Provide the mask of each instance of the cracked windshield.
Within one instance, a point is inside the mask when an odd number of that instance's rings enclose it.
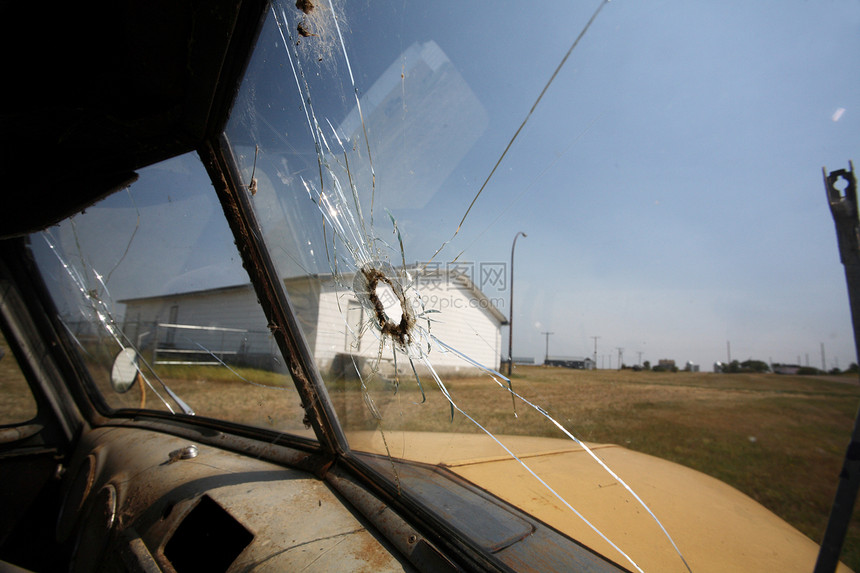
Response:
[[[821,175],[860,157],[860,80],[848,71],[860,48],[860,7],[856,2],[808,3],[563,2],[531,4],[375,3],[307,0],[272,4],[224,134],[246,195],[351,450],[442,465],[481,486],[495,473],[495,492],[630,570],[697,571],[690,524],[670,509],[686,498],[661,499],[650,491],[653,473],[638,451],[687,466],[736,487],[819,544],[860,393],[846,288]],[[149,408],[225,419],[308,436],[300,404],[205,173],[194,154],[143,170],[137,183],[30,240],[69,333],[76,341],[106,402],[113,408]],[[860,567],[860,534],[852,526],[843,558]],[[545,452],[580,456],[582,469],[570,471]],[[608,496],[614,511],[597,510],[596,499]]]
[[[77,346],[99,392],[110,408],[143,408],[225,419],[312,436],[304,427],[300,400],[274,343],[208,177],[196,155],[187,155],[141,170],[138,181],[61,224],[31,237],[29,241],[67,332]]]

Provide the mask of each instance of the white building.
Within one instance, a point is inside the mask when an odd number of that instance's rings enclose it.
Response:
[[[267,327],[267,322],[251,285],[247,284],[205,290],[119,301],[126,305],[124,332],[142,350],[154,350],[154,361],[163,363],[202,362],[228,362],[275,370],[282,361]],[[351,290],[337,284],[330,274],[286,279],[284,283],[308,343],[322,374],[349,374],[355,363],[366,365],[376,361],[380,350],[379,334],[371,327],[360,327],[370,320],[368,310],[361,306]],[[438,273],[418,275],[417,285],[427,310],[439,311],[426,315],[431,319],[430,334],[484,366],[499,370],[502,349],[501,327],[508,322],[492,302],[466,276]],[[455,354],[433,344],[429,351],[430,362],[438,372],[448,374],[473,374],[475,368]],[[380,369],[385,375],[393,372],[393,358],[390,345],[383,350]],[[398,355],[398,369],[405,374],[410,368],[403,355]],[[349,284],[352,278],[341,276],[341,282]]]

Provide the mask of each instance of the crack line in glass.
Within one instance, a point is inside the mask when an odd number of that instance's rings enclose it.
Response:
[[[91,311],[97,318],[102,327],[111,337],[121,349],[130,348],[136,351],[140,359],[160,384],[162,388],[170,397],[183,413],[189,415],[194,415],[194,411],[160,378],[152,367],[141,355],[119,326],[110,309],[110,305],[96,288],[88,288],[87,281],[76,267],[68,263],[61,254],[55,243],[51,238],[49,231],[44,231],[40,234],[88,306],[79,309],[86,319],[87,311]],[[140,366],[136,364],[137,372],[141,378],[171,413],[176,413],[169,403],[158,391],[155,386]],[[100,273],[93,267],[92,273],[109,299],[110,295]],[[86,273],[87,263],[76,235],[76,243],[81,264]],[[75,339],[79,346],[86,351],[81,342]]]
[[[338,23],[338,16],[330,1],[331,14],[349,74],[368,157],[371,180],[370,225],[366,224],[361,211],[358,185],[353,178],[354,169],[350,167],[345,141],[328,119],[325,120],[334,145],[334,150],[317,118],[310,88],[305,78],[300,56],[282,2],[273,10],[315,146],[319,171],[319,184],[302,176],[301,181],[309,197],[317,206],[323,218],[323,226],[332,228],[329,263],[335,282],[355,296],[371,318],[355,330],[347,324],[347,329],[357,340],[368,331],[374,331],[380,342],[369,376],[363,373],[354,354],[351,355],[365,402],[381,433],[383,417],[370,394],[367,383],[379,374],[379,364],[386,349],[390,349],[396,365],[398,352],[406,357],[424,400],[424,390],[415,363],[420,363],[426,368],[450,407],[452,420],[457,411],[500,446],[545,488],[632,565],[638,571],[643,571],[633,560],[493,434],[458,405],[430,360],[431,351],[449,352],[490,376],[494,382],[540,414],[584,450],[611,476],[629,492],[659,526],[689,572],[690,568],[671,536],[656,516],[638,495],[589,448],[540,407],[515,392],[508,378],[470,358],[430,333],[430,320],[422,298],[407,267],[402,237],[395,217],[387,210],[398,244],[397,249],[402,268],[394,268],[388,261],[388,252],[396,250],[375,234],[372,217],[376,183],[366,126],[346,47]],[[418,272],[422,272],[459,232],[474,205],[559,72],[608,0],[602,0],[559,64],[470,203],[451,238],[444,242]],[[386,285],[396,298],[396,304],[385,305],[379,296],[379,284]],[[385,309],[400,308],[400,317],[392,317]],[[338,242],[344,246],[348,254],[343,256],[337,248]],[[388,443],[383,434],[383,444],[390,459],[391,455]],[[326,252],[329,253],[329,235],[325,232]],[[395,368],[395,394],[400,384]],[[347,280],[346,274],[354,273],[352,282]]]

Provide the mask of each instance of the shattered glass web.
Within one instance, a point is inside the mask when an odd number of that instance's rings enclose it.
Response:
[[[135,363],[139,377],[167,409],[171,414],[176,412],[165,397],[161,395],[147,372],[149,372],[162,389],[184,414],[193,415],[194,411],[162,380],[119,326],[113,311],[114,303],[107,286],[112,270],[107,276],[107,281],[94,265],[88,263],[83,253],[79,251],[77,255],[80,261],[80,268],[68,262],[58,246],[59,242],[52,235],[49,229],[40,234],[64,271],[69,282],[77,290],[82,302],[78,309],[86,322],[94,322],[100,326],[99,334],[106,333],[116,346],[117,350],[131,349],[136,351],[138,359]],[[67,332],[77,343],[79,348],[86,352],[85,346],[68,327]],[[76,234],[74,217],[69,223]],[[137,228],[128,240],[130,246]],[[122,258],[115,264],[114,269],[122,262]]]
[[[103,395],[112,407],[154,407],[146,401],[148,393],[168,412],[196,415],[186,398],[164,379],[163,364],[198,365],[202,362],[225,371],[237,381],[268,391],[290,389],[291,385],[273,385],[251,379],[223,359],[224,335],[247,336],[248,330],[219,326],[217,321],[209,326],[163,323],[146,323],[156,328],[138,332],[137,340],[125,330],[121,303],[115,299],[109,287],[112,279],[122,282],[121,289],[127,298],[130,282],[145,282],[138,292],[148,295],[169,294],[170,289],[165,287],[183,256],[170,250],[171,244],[161,242],[160,226],[152,224],[152,211],[146,210],[142,213],[135,200],[136,196],[161,215],[163,222],[176,217],[187,224],[189,215],[182,197],[168,207],[160,204],[151,193],[152,187],[161,188],[163,182],[150,179],[150,171],[144,170],[138,182],[94,207],[34,236],[34,250],[43,272],[56,281],[54,294],[66,332],[84,355],[97,380],[111,371],[113,358],[123,351],[134,351],[132,363],[140,384],[140,402],[123,398],[106,387]],[[196,350],[197,360],[159,360],[146,349],[159,342],[159,331],[174,339],[183,348]],[[199,164],[192,156],[169,161],[162,172],[171,174]],[[109,222],[119,230],[114,248],[103,248],[104,225]],[[260,425],[259,415],[249,419],[240,411],[231,415],[218,411],[218,416],[245,423]],[[223,260],[234,260],[219,241],[211,241],[211,255]],[[175,265],[163,265],[160,273],[153,270],[154,261],[173,258]],[[184,255],[193,260],[200,254],[196,245],[188,244]],[[169,194],[172,185],[189,185],[189,179],[175,182],[171,178],[164,193]],[[281,418],[275,419],[268,415],[266,427],[286,422]],[[200,186],[191,184],[190,196],[198,199],[204,196],[195,190]],[[270,360],[276,367],[279,359],[273,355]],[[159,239],[159,245],[152,244],[153,235]],[[75,333],[81,326],[84,339]],[[148,280],[141,281],[139,272],[143,272]],[[93,333],[98,339],[97,345],[91,342]],[[141,259],[141,247],[148,254]],[[202,279],[207,286],[212,277]],[[213,414],[204,406],[204,414]]]
[[[323,218],[327,253],[332,274],[338,285],[351,291],[364,308],[369,318],[355,329],[350,325],[346,309],[341,310],[356,348],[371,330],[378,339],[378,352],[369,374],[362,372],[353,355],[353,362],[367,406],[377,423],[387,450],[388,446],[382,427],[383,417],[371,396],[368,383],[379,374],[379,365],[384,353],[390,353],[395,364],[400,356],[407,361],[424,400],[426,395],[415,363],[422,364],[449,405],[452,421],[456,410],[502,448],[545,488],[605,541],[638,571],[642,571],[635,561],[570,504],[490,431],[460,407],[433,365],[433,353],[450,353],[483,372],[501,389],[537,412],[582,448],[614,479],[627,490],[655,521],[688,571],[690,567],[669,533],[657,517],[638,495],[589,448],[542,408],[526,399],[513,390],[510,380],[493,369],[479,363],[431,334],[431,319],[413,278],[407,268],[402,239],[394,215],[387,213],[399,244],[394,248],[377,235],[373,219],[376,179],[361,103],[334,4],[329,0],[328,10],[316,10],[330,18],[339,43],[362,128],[362,142],[349,142],[346,136],[338,133],[329,120],[320,121],[314,108],[314,96],[306,80],[297,46],[301,40],[291,32],[299,26],[288,17],[289,7],[285,1],[273,5],[273,12],[294,79],[300,96],[309,131],[315,145],[319,171],[318,180],[302,177],[301,182],[309,197],[318,207]],[[368,272],[386,276],[386,282],[398,296],[403,313],[402,320],[408,327],[405,337],[398,338],[385,330],[388,315],[378,310],[377,282],[368,280]],[[605,4],[603,0],[561,61],[468,207],[452,237],[456,236],[487,184],[554,79]],[[352,177],[356,166],[350,167],[348,149],[349,145],[365,147],[370,176],[370,220],[362,213],[359,183]],[[397,269],[390,264],[390,253],[394,254],[401,266]],[[443,251],[450,239],[436,250],[430,261]],[[395,370],[395,393],[400,383]],[[352,282],[345,277],[355,275]]]

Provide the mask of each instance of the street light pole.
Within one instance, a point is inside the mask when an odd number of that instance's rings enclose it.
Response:
[[[511,253],[510,278],[510,295],[509,318],[509,357],[507,373],[509,379],[512,374],[512,366],[513,358],[512,351],[513,329],[513,308],[514,292],[513,288],[514,282],[514,251],[518,237],[521,235],[526,238],[528,236],[523,232],[517,232],[513,241]]]

